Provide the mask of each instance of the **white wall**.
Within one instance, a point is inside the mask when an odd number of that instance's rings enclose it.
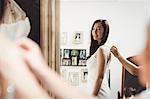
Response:
[[[61,27],[61,32],[68,32],[68,42],[66,46],[72,47],[75,48],[75,47],[80,48],[86,48],[88,47],[89,39],[89,32],[92,24],[94,20],[99,19],[107,19],[110,26],[110,33],[109,38],[107,42],[107,45],[111,47],[112,45],[116,45],[122,54],[126,57],[137,54],[139,52],[140,52],[144,45],[145,37],[146,32],[145,32],[148,16],[148,8],[150,8],[148,3],[140,1],[141,2],[135,2],[137,1],[131,2],[127,1],[125,2],[121,1],[115,2],[80,2],[75,2],[63,1],[62,0],[60,9],[61,15],[60,13],[61,18],[61,22],[60,29]],[[114,58],[112,58],[111,67],[111,81],[112,95],[113,99],[117,99],[117,91],[120,91],[121,83],[121,70],[122,68],[120,63]],[[70,44],[72,33],[75,31],[83,31],[84,35],[84,40],[83,44],[75,46]]]

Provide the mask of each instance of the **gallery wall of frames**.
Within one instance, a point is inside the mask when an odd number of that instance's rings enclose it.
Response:
[[[85,43],[84,39],[83,35],[84,37],[85,32],[81,31],[72,31],[68,32],[69,31],[60,33],[60,51],[60,72],[62,77],[68,82],[72,85],[75,86],[79,87],[84,87],[85,83],[86,85],[87,79],[88,71],[86,67],[87,58],[88,54],[88,48]],[[84,88],[80,88],[82,89]]]

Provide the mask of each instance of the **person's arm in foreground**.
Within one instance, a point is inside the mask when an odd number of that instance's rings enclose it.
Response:
[[[56,96],[62,99],[95,99],[95,97],[85,95],[85,94],[79,91],[79,90],[72,86],[64,82],[56,72],[50,69],[43,59],[41,52],[37,44],[32,41],[29,39],[24,39],[21,41],[19,41],[19,46],[24,50],[24,54],[25,58],[28,63],[30,67],[37,77],[42,83],[42,84],[47,87],[46,88]]]
[[[21,52],[19,51],[19,47],[15,46],[15,44],[14,44],[1,34],[0,35],[0,72],[4,78],[5,77],[8,81],[14,82],[13,83],[15,86],[16,90],[18,90],[21,95],[26,99],[49,99],[48,96],[40,86],[34,76],[29,69],[26,64],[24,60],[23,59]]]
[[[138,67],[129,61],[124,58],[119,52],[117,48],[118,47],[112,46],[111,49],[111,51],[113,54],[120,62],[125,68],[125,69],[133,75],[139,76],[138,75],[138,73],[139,67]]]

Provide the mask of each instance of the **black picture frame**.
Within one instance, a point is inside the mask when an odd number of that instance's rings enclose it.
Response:
[[[86,49],[60,49],[61,53],[62,53],[60,57],[61,59],[60,58],[61,62],[61,66],[86,66],[86,60],[87,62],[86,53]]]

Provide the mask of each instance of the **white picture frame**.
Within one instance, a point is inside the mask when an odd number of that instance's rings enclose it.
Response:
[[[60,36],[60,44],[62,45],[66,45],[68,40],[68,36],[67,38],[68,33],[66,32],[62,32]]]
[[[75,86],[79,86],[79,72],[68,72],[68,80],[71,85]]]
[[[83,41],[83,32],[79,31],[75,31],[74,33],[73,31],[73,36],[72,43],[75,44],[81,44]]]
[[[65,69],[61,69],[61,72],[60,73],[62,78],[66,81],[67,81],[67,70]]]

